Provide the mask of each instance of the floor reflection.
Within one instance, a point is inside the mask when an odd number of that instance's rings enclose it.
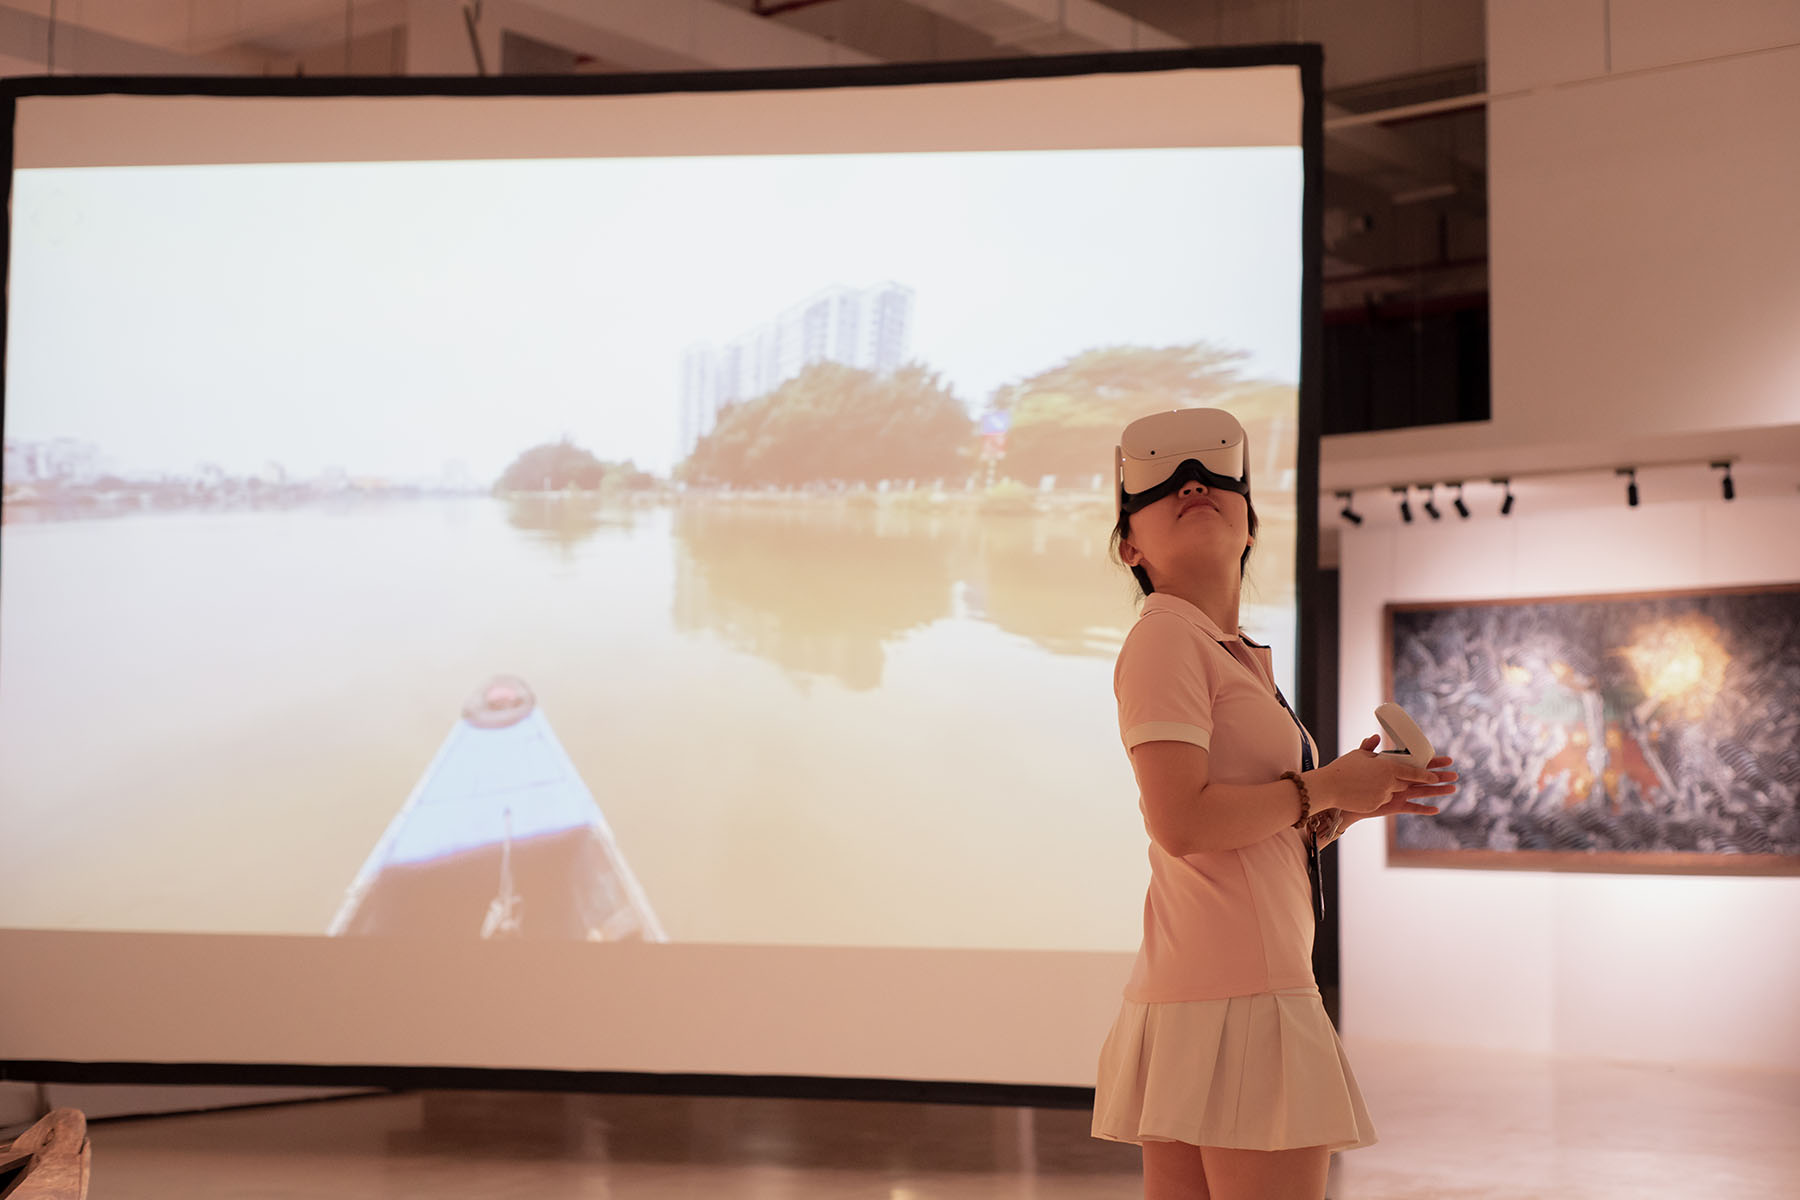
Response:
[[[111,1200],[240,1200],[504,1197],[766,1197],[784,1200],[971,1200],[1001,1196],[1046,1200],[1134,1200],[1142,1194],[1137,1148],[1089,1139],[1087,1111],[849,1101],[485,1092],[424,1092],[161,1118],[93,1121],[93,1195]],[[1800,1074],[1656,1065],[1352,1042],[1351,1052],[1382,1136],[1378,1145],[1338,1157],[1328,1193],[1330,1200],[1666,1200],[1727,1195],[1734,1200],[1787,1200],[1800,1173],[1800,1154],[1791,1137]]]
[[[1047,1166],[1037,1146],[1049,1146],[1057,1169],[1135,1173],[1139,1166],[1137,1150],[1088,1138],[1089,1112],[1079,1111],[807,1099],[434,1092],[421,1094],[418,1127],[389,1133],[388,1144],[396,1154],[552,1155],[627,1163],[727,1166],[779,1165],[806,1170],[930,1169],[935,1172],[993,1173]]]

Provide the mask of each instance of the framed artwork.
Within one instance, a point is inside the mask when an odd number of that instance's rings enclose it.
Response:
[[[1455,756],[1460,786],[1438,815],[1387,822],[1391,865],[1607,872],[1800,874],[1800,583],[1714,590],[1387,606],[1384,616],[1385,692],[1413,715],[1440,753]]]

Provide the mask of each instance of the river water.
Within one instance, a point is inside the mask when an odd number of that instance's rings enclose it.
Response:
[[[604,814],[672,941],[1127,950],[1137,943],[1146,866],[1134,784],[1116,735],[1112,659],[1135,614],[1130,578],[1106,557],[1110,511],[1090,505],[1052,514],[994,514],[932,503],[703,500],[631,508],[557,497],[475,497],[9,523],[0,533],[0,781],[8,834],[0,840],[0,926],[279,933],[324,932],[353,877],[484,679],[503,672],[524,678]],[[1244,619],[1291,670],[1285,591]],[[1264,536],[1259,554],[1291,560],[1291,533]]]

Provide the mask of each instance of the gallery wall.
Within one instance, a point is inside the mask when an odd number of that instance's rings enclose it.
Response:
[[[1701,4],[1638,0],[1489,0],[1489,128],[1492,420],[1486,423],[1333,437],[1324,452],[1322,488],[1373,484],[1399,476],[1443,479],[1617,460],[1648,461],[1729,453],[1778,441],[1792,454],[1800,451],[1800,342],[1791,335],[1800,314],[1800,247],[1791,198],[1800,192],[1800,152],[1795,151],[1794,114],[1800,111],[1800,5],[1730,0]]]
[[[1792,997],[1800,993],[1800,945],[1784,933],[1800,921],[1800,878],[1597,874],[1387,867],[1383,829],[1367,824],[1352,830],[1339,849],[1344,1031],[1361,1038],[1642,1060],[1800,1066],[1800,1028],[1792,1019]],[[1647,502],[1631,510],[1616,496],[1606,507],[1494,515],[1490,510],[1462,523],[1367,526],[1342,534],[1341,730],[1346,745],[1375,728],[1369,715],[1380,701],[1383,605],[1392,602],[1465,600],[1741,585],[1800,579],[1800,549],[1791,532],[1800,522],[1800,498],[1776,497]]]
[[[1698,588],[1800,580],[1800,439],[1800,236],[1790,206],[1800,178],[1791,120],[1800,104],[1800,8],[1735,0],[1702,6],[1645,0],[1489,0],[1494,421],[1484,425],[1327,439],[1321,489],[1557,468],[1594,468],[1587,479],[1543,480],[1507,519],[1484,503],[1469,521],[1374,522],[1340,531],[1342,740],[1352,743],[1381,695],[1381,622],[1385,603]],[[1634,875],[1388,868],[1381,830],[1365,827],[1347,836],[1340,855],[1344,1032],[1353,1037],[1650,1061],[1800,1067],[1800,1030],[1790,1012],[1800,988],[1800,944],[1785,934],[1800,918],[1800,878]],[[1645,473],[1645,503],[1628,509],[1614,465],[1676,459],[1703,461]],[[1703,459],[1729,454],[1756,483],[1727,505]]]

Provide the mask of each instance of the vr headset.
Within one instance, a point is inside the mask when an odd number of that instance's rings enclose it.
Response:
[[[1226,410],[1199,408],[1156,413],[1136,420],[1126,426],[1115,449],[1115,474],[1118,516],[1130,515],[1176,491],[1190,481],[1249,497],[1245,431],[1235,417]]]

